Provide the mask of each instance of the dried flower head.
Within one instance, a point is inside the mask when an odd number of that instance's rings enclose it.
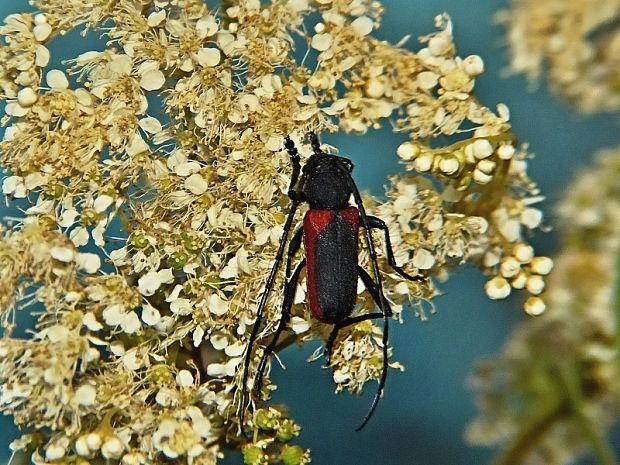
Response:
[[[416,53],[374,38],[371,33],[380,26],[382,7],[377,1],[238,0],[212,10],[200,0],[173,0],[110,2],[106,0],[32,0],[39,12],[10,15],[0,29],[5,41],[0,48],[0,97],[7,102],[0,161],[9,174],[2,182],[3,193],[23,207],[23,216],[4,221],[0,243],[0,318],[6,330],[0,344],[0,409],[36,431],[14,443],[13,448],[31,453],[35,463],[105,460],[128,465],[177,462],[213,465],[224,448],[241,448],[246,463],[308,463],[308,452],[290,443],[300,428],[280,409],[263,405],[273,387],[267,377],[261,399],[255,399],[246,418],[253,437],[239,436],[241,364],[256,316],[256,307],[277,250],[288,205],[289,161],[282,143],[289,134],[305,159],[311,151],[305,133],[342,130],[360,134],[389,122],[408,139],[396,150],[407,170],[392,179],[386,203],[367,197],[368,209],[389,222],[397,261],[409,272],[444,278],[452,268],[471,261],[492,277],[485,289],[491,298],[501,298],[522,287],[539,296],[551,264],[528,246],[526,233],[539,227],[543,214],[532,205],[542,199],[526,173],[528,154],[511,133],[507,107],[499,104],[496,112],[480,104],[473,92],[476,77],[485,70],[480,56],[458,57],[448,17],[437,16],[437,31],[422,38],[423,47]],[[365,383],[380,378],[381,330],[369,322],[341,331],[331,363],[337,390],[360,391]],[[48,69],[50,40],[70,29],[96,30],[108,41],[104,50],[86,52],[69,60],[67,69]],[[423,305],[436,295],[435,285],[404,282],[380,256],[387,292],[398,319],[408,301],[424,317]],[[309,318],[301,282],[294,305],[289,343],[327,337],[330,328]],[[279,295],[275,291],[269,300],[252,370],[279,319]],[[15,313],[31,310],[39,306],[31,339],[14,337]],[[359,312],[373,310],[374,302],[360,286]],[[312,52],[302,62],[296,61],[295,45]],[[541,303],[525,307],[539,314]],[[456,142],[440,146],[447,136]]]
[[[534,0],[511,0],[511,9],[500,13],[499,20],[507,26],[511,58],[510,67],[513,72],[526,74],[531,80],[537,80],[542,72],[547,71],[552,88],[571,101],[583,112],[616,111],[620,110],[620,29],[617,24],[620,17],[620,5],[617,0],[583,1],[550,0],[542,2]]]
[[[468,438],[475,443],[503,445],[497,464],[543,464],[547,465],[573,463],[577,457],[589,449],[596,455],[600,463],[615,463],[611,449],[605,443],[605,432],[612,423],[617,422],[620,403],[618,312],[618,291],[620,231],[620,201],[619,197],[620,149],[613,149],[599,154],[596,167],[584,173],[574,182],[558,209],[564,232],[564,248],[555,260],[556,268],[549,283],[545,299],[550,310],[538,319],[526,321],[512,334],[501,357],[480,363],[473,378],[481,415],[469,426]],[[548,266],[543,260],[539,266]]]

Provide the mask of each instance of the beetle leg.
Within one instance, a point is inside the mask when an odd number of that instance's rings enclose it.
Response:
[[[332,331],[328,340],[325,351],[328,362],[331,355],[331,351],[339,330],[354,324],[371,319],[376,319],[383,318],[384,324],[382,342],[383,362],[382,373],[377,391],[374,397],[370,408],[363,420],[361,425],[355,431],[359,431],[365,426],[372,416],[377,406],[380,399],[386,382],[388,367],[388,355],[389,319],[392,315],[392,311],[387,300],[382,294],[381,290],[364,269],[358,266],[358,273],[375,302],[379,307],[382,312],[361,315],[354,317],[348,318],[337,324]],[[385,306],[383,308],[381,302],[384,302]]]
[[[329,364],[334,343],[339,331],[344,328],[366,320],[383,318],[384,314],[383,312],[379,313],[371,313],[348,318],[335,325],[329,337],[325,347],[324,354],[327,360],[327,364]],[[376,304],[380,306],[380,300],[378,288],[372,279],[364,269],[358,266],[358,274],[361,278]],[[386,311],[388,318],[392,316],[392,311],[386,299]]]
[[[366,320],[382,318],[384,314],[380,313],[371,313],[348,318],[339,323],[335,325],[331,332],[327,342],[324,350],[324,354],[326,358],[327,365],[329,365],[333,348],[333,345],[337,337],[339,331],[344,328],[358,323]]]
[[[427,282],[428,278],[423,275],[414,276],[409,274],[397,265],[391,243],[388,227],[384,221],[377,217],[368,215],[367,217],[369,228],[379,229],[383,230],[385,235],[385,243],[388,261],[390,265],[399,275],[408,280],[412,281]]]
[[[300,274],[306,263],[304,258],[299,264],[285,286],[281,317],[275,333],[270,343],[266,348],[259,364],[254,384],[254,392],[256,396],[260,395],[262,387],[263,378],[267,362],[273,353],[281,334],[290,320],[291,314],[291,310],[296,292]]]

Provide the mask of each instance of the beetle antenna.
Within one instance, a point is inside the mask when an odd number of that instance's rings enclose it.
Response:
[[[321,151],[320,143],[319,139],[317,135],[314,131],[309,132],[309,136],[313,150],[314,153],[318,155],[323,153],[322,149]]]
[[[289,185],[288,194],[291,199],[291,205],[283,230],[280,242],[271,271],[268,277],[256,311],[256,319],[250,337],[246,351],[243,369],[242,386],[241,405],[239,415],[240,428],[243,436],[247,436],[244,430],[245,404],[245,400],[248,393],[247,385],[249,377],[249,372],[253,351],[262,323],[264,311],[268,298],[270,292],[273,287],[275,281],[276,275],[284,256],[284,252],[297,208],[303,200],[303,187],[306,177],[305,173],[299,178],[300,170],[300,162],[299,155],[292,140],[287,136],[285,139],[285,147],[289,153],[293,166],[293,171],[290,184]],[[296,189],[298,181],[300,188]]]

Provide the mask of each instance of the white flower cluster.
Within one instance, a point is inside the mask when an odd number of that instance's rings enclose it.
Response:
[[[617,24],[620,17],[620,3],[616,0],[581,1],[549,0],[542,2],[534,0],[511,0],[509,9],[500,13],[499,18],[508,30],[508,42],[511,54],[510,68],[513,72],[526,74],[531,80],[537,80],[543,72],[547,73],[550,84],[556,91],[574,103],[583,112],[618,111],[620,107],[620,99],[618,70],[620,66],[620,29]]]
[[[480,56],[458,57],[448,16],[437,16],[437,31],[422,39],[423,47],[417,53],[372,37],[381,22],[382,5],[372,0],[237,0],[211,10],[202,0],[158,0],[135,2],[96,0],[32,0],[39,12],[11,15],[0,28],[0,97],[7,102],[0,162],[10,174],[1,182],[4,195],[24,207],[24,217],[2,227],[0,243],[0,317],[6,330],[0,345],[6,353],[0,365],[2,411],[13,414],[18,424],[37,428],[14,445],[23,451],[38,443],[34,462],[79,463],[104,459],[129,465],[176,461],[212,465],[225,446],[242,448],[246,463],[266,463],[275,458],[296,465],[309,462],[308,452],[290,443],[300,428],[278,410],[276,425],[257,414],[244,417],[255,434],[247,439],[237,435],[243,360],[256,316],[256,307],[279,245],[289,204],[290,160],[283,148],[285,135],[294,139],[303,161],[312,153],[305,134],[341,130],[360,133],[390,122],[409,139],[396,150],[408,171],[393,178],[386,203],[367,198],[367,210],[389,222],[397,262],[409,273],[429,276],[428,282],[409,283],[393,273],[382,251],[379,264],[397,317],[411,300],[420,315],[436,293],[431,277],[444,278],[452,267],[472,261],[493,277],[486,290],[491,298],[503,297],[513,288],[541,294],[551,261],[535,255],[521,231],[538,228],[543,214],[531,205],[541,198],[526,174],[525,150],[510,132],[509,113],[503,104],[494,111],[481,105],[473,93],[475,78],[485,70]],[[332,367],[337,389],[355,391],[381,376],[381,329],[367,322],[345,330],[335,342]],[[103,50],[89,51],[67,61],[68,69],[48,69],[48,43],[72,28],[93,28],[108,41]],[[331,328],[308,317],[303,278],[295,299],[286,344],[327,337]],[[253,373],[266,339],[274,332],[280,317],[280,292],[272,292],[251,365]],[[42,304],[32,341],[13,337],[14,313],[36,303]],[[359,311],[372,311],[375,302],[360,285]],[[435,138],[457,136],[461,141],[438,149]],[[310,52],[302,63],[295,61],[295,43]],[[541,313],[542,301],[529,301],[529,313]],[[62,367],[45,379],[51,363]],[[263,397],[274,389],[267,376]],[[362,249],[359,262],[368,265],[368,253]],[[278,272],[275,285],[280,290],[285,276]],[[264,397],[251,403],[258,413]]]
[[[619,403],[618,352],[618,258],[620,254],[620,201],[618,197],[620,166],[620,150],[614,149],[599,154],[596,167],[582,174],[574,181],[558,209],[564,236],[564,247],[554,261],[556,265],[545,296],[550,310],[538,319],[525,321],[511,336],[501,357],[481,363],[474,376],[474,387],[477,392],[480,415],[469,427],[467,435],[472,442],[483,444],[502,444],[501,463],[548,464],[570,464],[589,449],[604,464],[613,456],[612,447],[605,445],[606,429],[618,420]],[[549,267],[544,260],[541,264],[530,262],[532,267]]]

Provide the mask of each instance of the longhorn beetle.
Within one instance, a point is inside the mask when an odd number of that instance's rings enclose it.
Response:
[[[307,202],[310,208],[305,215],[302,226],[292,235],[286,256],[284,295],[280,320],[272,340],[265,349],[259,364],[254,384],[254,393],[259,396],[267,363],[291,317],[291,310],[302,269],[307,268],[307,292],[311,313],[318,321],[334,325],[324,351],[328,364],[338,331],[346,327],[366,320],[382,318],[384,327],[382,340],[383,366],[378,388],[369,410],[357,430],[361,430],[368,422],[375,410],[385,385],[388,365],[388,322],[393,313],[384,295],[381,277],[370,229],[384,230],[386,248],[389,265],[402,277],[411,281],[426,281],[426,277],[410,275],[397,265],[394,257],[387,225],[379,218],[366,214],[359,191],[351,176],[353,163],[347,158],[322,152],[317,135],[310,133],[313,153],[302,168],[298,151],[293,141],[287,135],[284,146],[291,158],[293,171],[288,191],[291,204],[275,260],[257,308],[257,317],[252,330],[243,365],[242,394],[240,414],[240,424],[243,432],[244,408],[252,353],[262,322],[264,310],[278,270],[283,260],[288,236],[292,228],[295,214],[301,203]],[[358,275],[381,311],[350,317],[356,301]],[[364,237],[372,265],[374,280],[358,263],[358,243],[360,226],[364,231]],[[293,260],[304,240],[305,256],[291,274]],[[348,205],[352,195],[356,206]]]

